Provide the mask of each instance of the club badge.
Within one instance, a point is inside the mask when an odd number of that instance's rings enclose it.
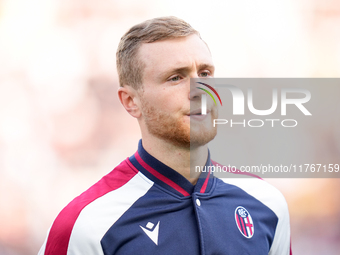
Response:
[[[236,224],[239,230],[243,236],[247,238],[251,238],[254,234],[254,226],[252,218],[248,211],[243,207],[242,206],[238,206],[235,211],[235,218]]]

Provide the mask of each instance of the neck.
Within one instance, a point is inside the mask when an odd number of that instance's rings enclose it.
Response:
[[[190,166],[204,166],[207,160],[208,156],[208,150],[207,145],[197,147],[193,149],[180,147],[158,138],[146,139],[143,137],[142,141],[143,147],[148,153],[166,165],[170,167],[179,173],[183,176],[190,182],[194,185],[197,181],[199,177],[200,173],[193,171],[190,174]]]

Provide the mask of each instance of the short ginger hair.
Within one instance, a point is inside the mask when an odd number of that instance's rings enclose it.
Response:
[[[167,17],[163,17],[147,20],[130,28],[123,36],[120,41],[116,54],[116,62],[120,86],[129,85],[136,89],[140,88],[143,80],[143,72],[145,65],[142,60],[138,58],[138,48],[144,43],[150,43],[163,40],[188,36],[194,34],[200,36],[198,32],[194,29],[186,22],[176,17],[171,16]]]

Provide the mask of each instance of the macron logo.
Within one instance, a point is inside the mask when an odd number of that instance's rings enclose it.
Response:
[[[154,224],[150,222],[147,223],[146,228],[140,226],[141,228],[150,239],[157,245],[158,245],[158,241],[159,227],[160,222],[159,220],[157,224],[154,228]]]

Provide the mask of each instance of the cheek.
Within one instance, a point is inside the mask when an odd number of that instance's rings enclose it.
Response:
[[[176,106],[179,105],[174,95],[169,94],[165,95],[164,94],[162,95],[156,95],[148,102],[152,103],[152,105],[160,110],[163,110],[167,112],[170,112],[176,109]]]
[[[150,93],[144,95],[144,100],[147,100],[148,104],[151,105],[157,109],[157,110],[169,113],[172,113],[180,111],[185,111],[182,109],[190,109],[190,102],[188,97],[186,93],[179,87],[174,86],[172,87],[156,89],[155,89]]]

